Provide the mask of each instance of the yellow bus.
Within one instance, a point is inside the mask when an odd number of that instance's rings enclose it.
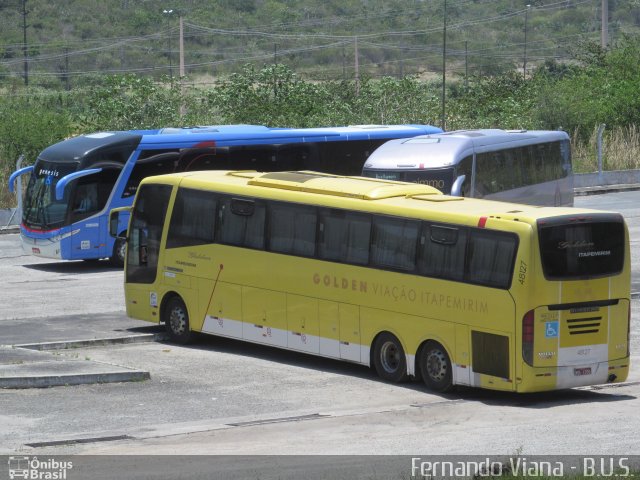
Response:
[[[412,377],[422,379],[430,390],[445,392],[458,384],[506,391],[529,392],[625,381],[629,370],[630,260],[628,231],[621,214],[570,208],[538,207],[445,195],[426,185],[359,177],[344,177],[312,172],[284,172],[210,171],[148,177],[142,182],[131,211],[125,278],[126,309],[129,317],[165,324],[171,341],[185,343],[198,331],[372,366],[382,379],[398,382]],[[112,214],[111,223],[117,226],[119,210]]]

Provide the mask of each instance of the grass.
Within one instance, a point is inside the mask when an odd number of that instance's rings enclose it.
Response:
[[[602,146],[603,164],[603,170],[621,170],[640,169],[640,127],[633,125],[623,127],[618,127],[610,130],[604,129]],[[572,149],[573,169],[575,173],[589,173],[598,171],[597,152],[597,128],[594,129],[588,141],[582,141],[573,136],[572,141]]]

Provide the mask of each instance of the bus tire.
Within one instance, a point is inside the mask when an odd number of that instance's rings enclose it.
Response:
[[[167,302],[163,310],[163,319],[170,342],[184,345],[190,342],[192,338],[192,333],[190,329],[189,318],[187,309],[182,299],[178,296],[172,296]]]
[[[110,258],[110,263],[115,267],[123,268],[126,257],[126,240],[123,238],[117,238],[114,243],[112,255]]]
[[[406,380],[407,374],[406,355],[399,340],[389,332],[385,332],[379,335],[375,343],[373,355],[373,363],[375,370],[379,377],[385,380],[398,383]]]
[[[424,382],[429,389],[437,392],[444,393],[452,390],[453,386],[452,375],[452,365],[448,354],[445,348],[437,342],[433,341],[429,341],[420,349],[419,360],[419,368],[420,374]]]

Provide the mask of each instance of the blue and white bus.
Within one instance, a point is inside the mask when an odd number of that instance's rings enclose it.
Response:
[[[108,214],[112,208],[131,205],[140,181],[147,176],[184,171],[221,169],[270,171],[311,170],[342,175],[359,175],[369,154],[387,140],[441,132],[440,128],[422,125],[333,127],[302,129],[286,129],[247,125],[229,125],[188,128],[172,128],[93,133],[64,140],[43,150],[34,165],[17,170],[11,176],[9,182],[10,192],[21,175],[31,174],[22,204],[21,239],[26,253],[49,258],[71,260],[93,260],[108,258],[116,265],[121,265],[124,259],[125,243],[121,240],[115,240],[108,235]],[[128,218],[123,215],[119,231],[125,233]]]
[[[573,179],[571,161],[570,139],[566,132],[488,129],[454,131],[386,142],[370,155],[363,168],[362,176],[426,184],[436,188],[446,194],[546,206],[573,206]]]

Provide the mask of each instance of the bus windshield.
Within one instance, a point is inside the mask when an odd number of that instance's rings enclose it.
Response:
[[[56,200],[55,193],[55,188],[58,181],[65,176],[75,171],[79,163],[68,163],[60,164],[52,162],[39,161],[30,178],[26,191],[23,218],[24,225],[28,228],[40,230],[47,230],[57,228],[63,225],[66,218],[69,192],[65,191],[65,196],[60,200]]]
[[[436,188],[444,193],[451,192],[454,180],[454,167],[447,168],[416,170],[379,170],[363,169],[363,176],[387,180],[402,181],[416,183],[430,186]]]

